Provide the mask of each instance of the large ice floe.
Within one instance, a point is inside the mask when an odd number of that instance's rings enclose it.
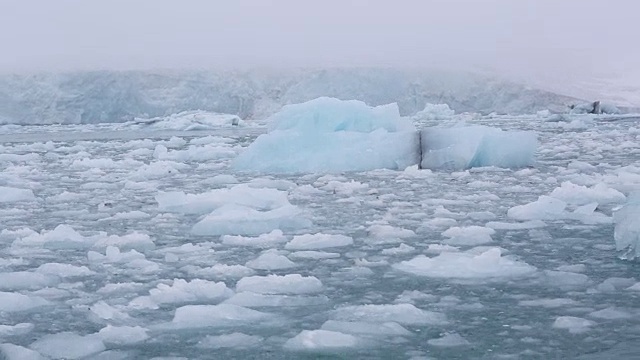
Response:
[[[421,130],[422,159],[421,164],[422,168],[453,170],[461,170],[474,167],[493,166],[507,168],[517,168],[533,165],[537,146],[537,139],[535,133],[524,131],[504,131],[500,129],[483,126],[457,126],[449,128],[434,127]]]
[[[280,173],[362,171],[382,168],[401,169],[418,162],[418,137],[415,127],[409,119],[401,118],[397,104],[371,107],[360,101],[346,101],[323,97],[305,103],[285,106],[282,110],[268,119],[269,133],[259,136],[247,149],[234,160],[233,167],[239,170],[245,170]]]

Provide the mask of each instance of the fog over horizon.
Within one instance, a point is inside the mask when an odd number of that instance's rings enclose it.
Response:
[[[580,79],[617,76],[625,83],[634,83],[640,76],[634,65],[640,61],[640,51],[634,44],[633,34],[640,33],[640,26],[636,20],[640,4],[621,0],[606,2],[591,0],[542,1],[402,0],[392,2],[379,0],[331,0],[319,2],[286,0],[271,2],[240,0],[231,2],[147,0],[134,1],[27,0],[0,2],[0,45],[4,56],[0,57],[0,73],[16,73],[103,70],[209,69],[354,67],[440,68],[469,70],[502,75],[508,78],[553,84],[570,84]]]

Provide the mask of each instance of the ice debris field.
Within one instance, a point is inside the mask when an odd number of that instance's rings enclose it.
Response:
[[[445,105],[431,106],[411,118],[400,117],[395,106],[370,107],[360,102],[325,98],[286,107],[266,121],[266,129],[246,125],[234,117],[214,117],[194,112],[146,123],[0,128],[0,269],[0,357],[11,359],[268,358],[405,358],[409,359],[632,358],[640,352],[640,279],[636,258],[640,256],[640,154],[638,118],[614,119],[596,115],[568,115],[563,118],[548,113],[514,116],[455,114]]]

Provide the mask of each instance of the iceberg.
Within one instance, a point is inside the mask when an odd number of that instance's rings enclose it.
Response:
[[[616,245],[616,249],[620,254],[620,259],[633,260],[640,257],[640,192],[635,192],[630,195],[626,204],[614,212],[613,216],[613,220],[615,224],[614,237]]]
[[[458,126],[449,128],[428,128],[421,131],[422,158],[421,163],[421,168],[451,170],[462,170],[475,167],[494,166],[504,168],[519,168],[533,165],[537,146],[537,137],[535,133],[524,131],[504,131],[500,129],[483,126]]]
[[[232,163],[234,169],[274,173],[307,173],[320,172],[363,171],[383,168],[394,169],[403,169],[418,162],[418,136],[411,121],[400,116],[397,104],[392,104],[375,107],[371,107],[360,101],[345,101],[332,98],[323,97],[304,103],[286,106],[267,120],[269,124],[269,133],[261,135],[242,153]]]

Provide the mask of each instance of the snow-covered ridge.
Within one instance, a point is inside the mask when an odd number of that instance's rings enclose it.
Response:
[[[426,103],[447,104],[458,113],[465,112],[516,114],[531,113],[543,110],[566,112],[568,105],[576,103],[576,99],[481,75],[461,72],[414,70],[352,68],[348,69],[305,70],[278,71],[274,70],[228,71],[132,71],[126,72],[104,71],[52,74],[47,73],[31,75],[0,75],[0,123],[27,124],[123,122],[135,118],[150,118],[194,110],[237,115],[243,119],[263,119],[279,110],[283,105],[302,102],[323,96],[328,96],[346,100],[357,99],[374,106],[397,102],[401,115],[412,115],[424,109]]]

